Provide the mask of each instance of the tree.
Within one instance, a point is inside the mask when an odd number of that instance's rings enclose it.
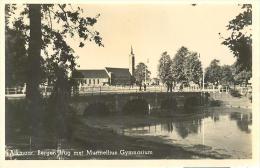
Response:
[[[172,61],[169,54],[165,51],[166,52],[163,52],[159,61],[158,69],[159,75],[159,77],[163,83],[169,82],[170,83],[174,82],[173,81],[173,77],[171,69],[172,63]]]
[[[26,62],[27,64],[27,57],[25,45],[25,39],[24,37],[19,31],[10,29],[6,29],[5,36],[6,40],[5,41],[5,53],[6,51],[5,58],[5,74],[6,72],[5,79],[5,85],[6,87],[10,87],[23,86],[26,81],[26,74],[25,67],[27,67]]]
[[[202,65],[198,55],[196,52],[189,52],[189,54],[186,58],[185,60],[185,64],[184,68],[186,77],[189,82],[191,82],[191,81],[197,84],[200,84],[202,77]]]
[[[40,81],[41,66],[40,62],[41,58],[42,34],[41,25],[41,5],[39,4],[30,4],[28,8],[29,10],[29,14],[30,28],[29,26],[30,32],[29,38],[28,57],[28,72],[27,70],[28,77],[26,91],[26,96],[29,101],[32,105],[33,106],[37,106],[30,110],[36,111],[35,110],[35,108],[38,109],[39,104],[34,102],[39,101],[40,95],[39,87]]]
[[[28,53],[28,61],[32,66],[27,66],[31,69],[28,72],[28,84],[29,82],[27,97],[30,97],[31,92],[37,93],[39,89],[36,87],[36,88],[30,83],[35,83],[35,85],[39,87],[39,81],[41,84],[44,80],[40,78],[38,73],[43,70],[39,64],[41,58],[44,58],[44,65],[47,69],[48,74],[55,73],[53,67],[57,67],[58,64],[62,62],[68,65],[66,68],[71,72],[75,69],[76,65],[76,60],[77,56],[74,55],[74,51],[66,42],[68,38],[73,38],[77,36],[80,38],[79,46],[83,48],[85,40],[93,41],[100,46],[103,46],[102,42],[102,38],[99,36],[99,32],[90,29],[97,21],[99,14],[94,18],[88,17],[82,17],[83,11],[80,7],[76,7],[71,5],[63,4],[31,4],[29,5],[20,5],[20,9],[22,9],[21,16],[13,22],[13,26],[17,25],[22,33],[27,37]],[[30,24],[27,26],[25,19],[28,15]],[[6,7],[8,10],[12,5],[8,4]],[[51,79],[54,83],[57,79],[55,77]],[[34,40],[34,36],[37,37],[38,40]],[[29,90],[33,88],[34,92]],[[49,66],[46,64],[52,64]],[[37,51],[37,53],[33,53]]]
[[[140,62],[136,67],[135,72],[135,77],[137,82],[140,83],[144,82],[145,81],[145,77],[146,77],[146,81],[150,79],[150,75],[151,73],[148,69],[148,68],[144,63]]]
[[[9,24],[9,20],[10,16],[15,12],[12,11],[16,10],[16,7],[14,6],[7,5],[5,8],[5,74],[6,72],[5,79],[5,86],[8,87],[24,86],[24,84],[26,81],[26,74],[25,67],[27,67],[26,62],[27,64],[27,54],[25,46],[26,42],[26,39],[24,35],[15,24],[12,29],[7,26]]]
[[[252,71],[252,35],[251,31],[252,21],[252,5],[250,4],[243,4],[241,8],[242,9],[241,13],[236,16],[235,18],[231,20],[227,26],[227,30],[231,31],[231,33],[230,37],[224,39],[223,43],[222,44],[227,46],[231,51],[237,59],[237,64],[239,68],[240,71],[246,70],[247,71]]]
[[[187,55],[188,57],[189,52],[187,48],[182,46],[177,52],[175,55],[175,57],[173,59],[171,69],[173,76],[174,82],[180,83],[181,82],[187,82],[187,77],[185,73],[185,62]]]
[[[246,87],[247,85],[249,80],[252,76],[252,73],[249,71],[244,70],[242,71],[238,71],[240,72],[236,74],[234,78],[235,82],[238,84],[245,84]]]
[[[231,67],[233,77],[234,83],[235,84],[239,84],[239,85],[243,84],[247,85],[249,80],[252,76],[252,72],[251,71],[243,70],[241,72],[241,68],[239,68],[239,65],[238,67],[237,62],[235,62]]]
[[[232,72],[232,67],[229,65],[225,65],[221,66],[221,81],[220,79],[221,84],[228,85],[230,85],[234,83],[234,76]]]
[[[209,66],[209,67],[206,68],[205,77],[205,81],[208,82],[218,85],[221,79],[221,66],[219,64],[220,61],[215,59],[213,60],[212,60]]]
[[[54,105],[52,109],[57,114],[59,121],[54,121],[57,123],[61,123],[63,128],[64,124],[64,117],[59,117],[64,115],[69,110],[67,102],[68,98],[62,96],[69,96],[70,90],[69,84],[71,80],[69,75],[77,67],[76,60],[77,56],[75,56],[73,49],[68,45],[67,40],[69,38],[74,38],[78,36],[80,40],[79,47],[84,47],[84,43],[86,40],[93,41],[100,46],[103,46],[102,39],[99,35],[99,32],[89,29],[97,22],[98,14],[95,18],[87,17],[82,17],[83,11],[80,7],[73,8],[76,6],[64,4],[31,4],[27,5],[22,5],[23,9],[19,18],[14,21],[13,26],[19,27],[19,29],[25,36],[28,47],[27,78],[27,86],[26,97],[28,101],[29,111],[33,113],[30,117],[36,122],[32,122],[32,128],[43,123],[40,118],[41,114],[41,105],[39,85],[45,81],[42,77],[43,71],[47,72],[47,75],[53,84],[55,89],[51,98]],[[29,25],[26,24],[25,18],[29,18]],[[8,4],[5,8],[10,9]],[[63,110],[59,109],[61,106]]]

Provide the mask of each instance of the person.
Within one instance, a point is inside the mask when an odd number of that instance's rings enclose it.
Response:
[[[139,91],[142,91],[142,83],[140,81],[139,86]]]
[[[169,82],[167,80],[166,84],[167,88],[167,92],[169,92]]]
[[[182,91],[183,89],[183,83],[180,84],[180,89],[178,90]]]
[[[170,88],[170,92],[172,92],[173,83],[171,82],[169,86]]]
[[[144,82],[144,91],[146,91],[146,84]]]
[[[176,89],[176,83],[174,81],[173,86],[173,91],[177,90]]]

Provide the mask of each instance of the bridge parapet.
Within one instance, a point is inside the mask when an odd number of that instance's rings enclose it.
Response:
[[[110,113],[123,113],[125,109],[136,110],[134,106],[142,106],[135,100],[142,100],[143,105],[145,110],[146,108],[150,114],[161,109],[168,108],[180,108],[184,108],[184,106],[189,106],[190,102],[194,106],[203,106],[205,103],[205,94],[198,92],[174,92],[170,93],[162,92],[161,93],[155,92],[143,92],[141,93],[130,93],[126,94],[126,93],[122,94],[118,93],[102,95],[91,95],[81,96],[73,98],[71,104],[76,110],[79,115],[83,115],[86,110],[92,110],[87,107],[96,107],[89,113],[98,113],[99,109],[107,108]],[[104,108],[100,108],[101,105]],[[197,101],[193,103],[192,101]],[[130,106],[132,107],[125,107]],[[139,108],[141,107],[136,107]]]

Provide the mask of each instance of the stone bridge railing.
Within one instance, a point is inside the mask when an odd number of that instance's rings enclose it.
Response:
[[[103,113],[101,114],[112,113],[155,113],[159,111],[166,110],[173,110],[181,108],[187,108],[206,105],[207,99],[207,94],[200,92],[180,92],[166,93],[164,92],[160,93],[145,92],[141,93],[115,94],[97,95],[88,95],[76,97],[73,98],[71,103],[72,107],[76,110],[77,114],[81,115],[88,114],[96,114]]]

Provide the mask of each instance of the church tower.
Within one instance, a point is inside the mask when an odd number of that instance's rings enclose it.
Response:
[[[130,60],[131,67],[131,75],[134,76],[135,66],[135,54],[134,56],[132,45],[131,47],[131,52],[129,56],[130,56],[130,57],[131,62]],[[130,69],[129,68],[129,70],[130,70]]]

